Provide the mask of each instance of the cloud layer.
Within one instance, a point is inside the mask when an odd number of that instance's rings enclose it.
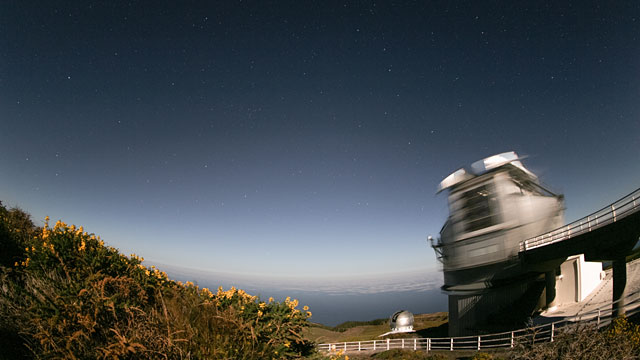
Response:
[[[436,269],[427,269],[404,272],[332,279],[281,278],[256,275],[242,275],[178,267],[162,264],[152,263],[167,272],[172,279],[196,282],[202,286],[214,287],[221,286],[226,288],[233,286],[249,290],[256,290],[262,292],[275,290],[280,291],[292,291],[321,293],[329,295],[346,295],[425,291],[437,289],[442,283],[442,273]]]

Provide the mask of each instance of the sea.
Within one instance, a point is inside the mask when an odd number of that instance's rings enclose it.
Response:
[[[251,276],[199,270],[154,263],[152,264],[166,272],[171,279],[184,282],[191,281],[214,292],[221,286],[227,291],[232,285],[250,294],[259,296],[263,302],[272,297],[277,301],[282,301],[288,297],[299,300],[299,308],[307,305],[312,313],[310,321],[328,326],[334,326],[349,321],[365,321],[389,318],[395,311],[406,310],[416,314],[447,311],[447,298],[441,291],[442,273],[436,269],[428,269],[388,274],[382,274],[360,277],[332,279],[271,278],[263,276]]]

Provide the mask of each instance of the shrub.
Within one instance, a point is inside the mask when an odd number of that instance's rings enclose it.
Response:
[[[569,359],[618,359],[637,358],[640,354],[640,327],[630,322],[626,318],[622,317],[614,320],[610,326],[604,329],[599,329],[592,325],[585,325],[562,329],[552,342],[533,344],[519,344],[511,355],[512,359]]]
[[[30,215],[23,211],[17,208],[7,210],[0,201],[0,266],[11,266],[17,260],[25,260],[21,258],[25,245],[35,234],[38,230],[30,219]]]
[[[190,283],[183,284],[169,279],[165,273],[154,267],[147,267],[142,264],[143,259],[133,254],[128,257],[119,253],[117,249],[106,246],[100,238],[85,232],[82,227],[71,226],[59,221],[51,228],[47,222],[41,230],[27,222],[15,222],[0,203],[0,233],[6,240],[9,233],[14,250],[11,260],[14,264],[0,264],[0,324],[14,344],[18,342],[37,358],[106,359],[135,358],[182,359],[238,358],[251,359],[274,358],[289,359],[312,353],[313,345],[302,338],[302,329],[307,326],[308,311],[298,309],[298,301],[287,298],[284,302],[264,301],[239,289],[218,289],[215,293]],[[17,223],[27,228],[16,227]]]
[[[493,359],[493,356],[487,353],[483,352],[479,352],[475,354],[473,355],[475,356],[471,357],[471,360],[489,360]]]
[[[392,359],[415,360],[446,360],[450,358],[444,354],[436,353],[428,353],[421,351],[415,351],[407,350],[395,349],[386,351],[373,355],[372,358],[379,359]]]
[[[425,356],[425,360],[448,360],[449,358],[448,356],[440,353],[434,353],[436,354],[427,355]]]

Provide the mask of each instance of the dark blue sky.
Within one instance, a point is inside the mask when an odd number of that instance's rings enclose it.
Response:
[[[579,218],[625,195],[640,185],[640,2],[618,2],[344,2],[268,1],[173,2],[8,1],[0,4],[0,201],[29,210],[40,223],[45,215],[84,226],[127,254],[133,252],[160,263],[226,273],[333,278],[364,274],[436,269],[436,259],[424,238],[437,234],[447,215],[445,196],[434,196],[438,182],[459,167],[493,154],[513,150],[528,157],[524,163],[552,188],[566,194],[567,220]]]

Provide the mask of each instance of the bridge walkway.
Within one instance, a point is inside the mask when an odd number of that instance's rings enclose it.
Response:
[[[640,188],[611,204],[585,217],[559,228],[525,240],[520,243],[520,255],[530,260],[565,257],[584,253],[587,260],[596,261],[617,259],[620,253],[627,253],[638,240],[640,233]]]
[[[585,217],[562,227],[526,240],[521,242],[519,255],[522,265],[534,268],[540,264],[550,263],[554,260],[566,258],[573,255],[584,254],[586,261],[612,261],[613,269],[612,275],[613,281],[612,289],[614,312],[618,315],[624,314],[625,309],[624,303],[627,281],[627,275],[626,256],[630,254],[640,238],[640,188],[608,206]],[[553,276],[552,272],[548,272],[547,277]]]

